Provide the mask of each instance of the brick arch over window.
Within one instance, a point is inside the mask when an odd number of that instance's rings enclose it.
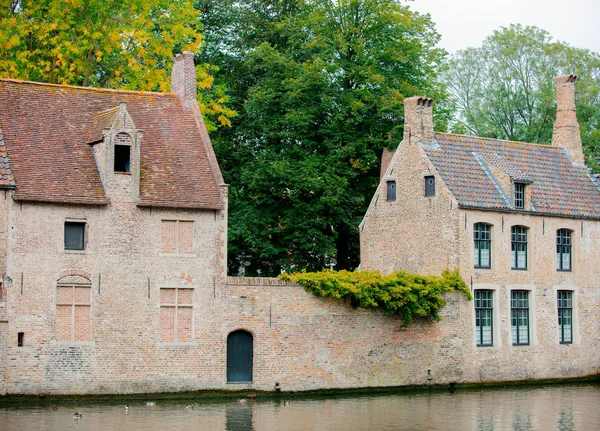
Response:
[[[92,321],[91,317],[92,295],[92,288],[91,277],[86,273],[82,271],[70,271],[61,275],[56,282],[56,326],[55,331],[57,341],[92,341]]]
[[[88,283],[91,283],[92,278],[91,273],[88,272],[83,270],[75,270],[71,269],[69,270],[65,270],[59,273],[56,280],[60,282],[67,277],[79,277],[79,278],[87,280]]]
[[[192,284],[196,282],[195,277],[189,274],[181,272],[182,273],[177,273],[167,274],[162,277],[163,281],[171,283],[171,282],[178,283],[183,283],[183,284],[187,283],[191,283]]]

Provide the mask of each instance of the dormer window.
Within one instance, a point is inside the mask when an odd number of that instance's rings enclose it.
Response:
[[[515,182],[514,185],[513,195],[514,203],[514,208],[519,209],[524,209],[525,207],[525,190],[526,184],[522,183]]]
[[[127,145],[115,145],[114,171],[114,172],[119,173],[131,173],[131,162],[130,164],[131,156],[131,146]]]

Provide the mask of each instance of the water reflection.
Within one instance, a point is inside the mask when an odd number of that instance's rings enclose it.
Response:
[[[226,431],[232,431],[245,430],[252,431],[254,430],[253,423],[253,404],[241,404],[237,403],[232,405],[227,405],[226,410]]]
[[[557,431],[600,431],[600,386],[579,385],[510,390],[459,391],[455,393],[407,394],[312,399],[298,398],[259,401],[204,403],[191,401],[179,403],[157,401],[155,406],[148,406],[143,402],[129,402],[130,407],[127,412],[122,405],[105,405],[94,403],[60,404],[55,412],[51,405],[27,407],[23,406],[0,409],[0,430],[114,430],[147,431],[171,429],[185,429],[219,431],[305,430],[358,431],[362,430],[489,431],[524,431],[528,430]],[[72,420],[75,411],[83,414],[83,419]],[[185,408],[193,402],[193,408]]]

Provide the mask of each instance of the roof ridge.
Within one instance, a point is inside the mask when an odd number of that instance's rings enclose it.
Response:
[[[38,82],[22,80],[10,78],[0,78],[0,82],[9,82],[19,84],[54,87],[63,88],[67,88],[91,91],[92,92],[126,93],[131,94],[149,95],[170,96],[176,97],[176,94],[171,92],[158,92],[135,90],[113,89],[108,88],[90,87],[77,86],[64,84],[58,84]]]
[[[527,145],[539,146],[547,148],[553,148],[551,149],[561,150],[561,148],[553,146],[550,144],[545,144],[533,143],[521,141],[517,141],[497,138],[482,137],[478,136],[470,135],[458,134],[446,132],[433,132],[436,134],[440,134],[458,137],[463,137],[468,138],[485,140],[490,141],[497,141],[514,144]]]

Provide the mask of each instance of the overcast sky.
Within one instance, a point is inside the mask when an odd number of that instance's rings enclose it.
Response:
[[[507,26],[511,23],[536,26],[549,32],[554,39],[566,42],[575,47],[588,49],[600,53],[600,0],[414,0],[406,3],[413,9],[421,13],[430,13],[438,31],[442,37],[440,45],[450,53],[469,47],[479,47],[483,39],[501,26]]]

